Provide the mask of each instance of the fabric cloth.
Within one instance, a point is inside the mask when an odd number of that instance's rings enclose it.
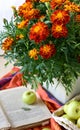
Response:
[[[23,85],[22,74],[20,73],[20,69],[17,67],[13,67],[13,68],[10,72],[3,76],[0,80],[0,90],[13,88],[14,87],[21,87],[19,86]],[[46,91],[44,90],[40,84],[39,85],[39,86],[37,90],[38,93],[44,102],[47,106],[51,113],[55,111],[56,110],[61,107],[62,104],[59,102],[52,96]],[[52,130],[64,130],[64,128],[62,127],[57,123],[55,121],[52,117],[50,120],[50,123],[48,125],[44,126],[41,126],[29,129],[27,130],[42,130],[43,127],[51,128],[49,129]]]
[[[18,88],[21,84],[22,86],[22,74],[20,73],[20,69],[17,67],[13,67],[11,71],[3,76],[0,80],[0,90],[11,88],[16,87],[17,86]]]

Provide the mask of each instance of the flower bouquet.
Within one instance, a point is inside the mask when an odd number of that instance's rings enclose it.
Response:
[[[26,0],[24,3],[17,8],[13,6],[12,5],[13,12],[13,16],[12,16],[10,21],[4,18],[3,20],[4,24],[4,29],[0,34],[0,41],[1,47],[4,51],[4,57],[7,58],[7,63],[12,62],[13,62],[15,66],[20,66],[24,81],[30,82],[33,86],[37,85],[39,81],[42,85],[44,81],[45,83],[46,81],[47,87],[49,82],[54,84],[54,82],[53,78],[57,79],[57,81],[62,83],[67,93],[72,91],[72,85],[75,80],[80,76],[80,4],[79,0]]]

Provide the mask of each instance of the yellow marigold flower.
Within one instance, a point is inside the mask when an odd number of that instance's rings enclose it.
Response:
[[[43,58],[47,59],[51,58],[54,54],[55,56],[56,50],[55,45],[53,44],[44,44],[46,45],[42,45],[40,48],[40,54]]]
[[[5,51],[10,50],[11,49],[11,45],[12,45],[14,40],[12,39],[14,38],[8,37],[3,41],[2,45],[2,49]]]
[[[24,38],[23,34],[20,34],[19,37],[20,39]]]
[[[65,25],[61,24],[53,24],[52,27],[52,34],[54,38],[59,38],[68,36],[67,35],[68,31]]]
[[[18,40],[24,38],[24,36],[25,35],[21,34],[16,36],[16,40]]]
[[[70,17],[67,11],[61,10],[57,10],[53,12],[51,16],[51,19],[52,23],[57,22],[67,24],[69,22],[70,18]]]
[[[27,27],[27,25],[29,21],[27,18],[26,20],[20,21],[22,22],[18,24],[17,27],[21,29],[22,27],[23,29],[26,25]]]
[[[80,5],[78,5],[73,2],[69,2],[64,5],[64,9],[65,11],[76,12],[80,12]]]
[[[43,22],[37,22],[37,23],[33,25],[30,29],[29,37],[31,41],[32,40],[33,40],[37,43],[41,42],[42,40],[46,40],[46,39],[49,35],[49,30],[47,24],[46,24]]]
[[[36,61],[38,58],[38,54],[40,53],[36,50],[38,49],[33,48],[35,49],[30,50],[29,53],[30,58],[34,58]]]

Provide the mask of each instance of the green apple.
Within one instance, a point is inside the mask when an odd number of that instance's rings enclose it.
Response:
[[[76,122],[76,120],[70,118],[67,114],[63,114],[62,116],[63,118],[67,118],[67,119],[75,124]]]
[[[30,104],[34,104],[35,103],[37,98],[36,93],[31,90],[27,91],[25,91],[22,96],[22,98],[23,102],[30,105]]]
[[[52,130],[49,128],[44,128],[41,130]]]
[[[65,104],[63,107],[64,112],[67,113],[68,105],[69,104]]]
[[[80,116],[80,102],[76,100],[72,100],[68,105],[67,112],[66,112],[68,116],[72,119],[78,119]]]
[[[77,120],[77,125],[80,129],[80,116]]]

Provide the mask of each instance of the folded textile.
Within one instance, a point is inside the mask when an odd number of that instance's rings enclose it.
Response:
[[[20,69],[17,67],[13,67],[11,71],[4,75],[0,80],[0,90],[11,88],[20,86],[21,84],[22,86],[22,74],[20,73]]]
[[[15,87],[19,87],[24,84],[21,83],[23,83],[22,80],[22,75],[19,68],[17,67],[13,67],[13,68],[10,72],[3,76],[0,80],[0,90],[7,89]],[[56,110],[61,107],[62,104],[59,102],[52,96],[46,91],[44,90],[40,84],[39,85],[39,86],[37,90],[38,93],[44,102],[47,106],[51,113],[55,111]],[[50,124],[45,126],[44,127],[50,128],[52,130],[64,130],[63,126],[62,128],[58,123],[57,124],[53,118],[50,119]],[[40,127],[37,127],[29,129],[27,130],[42,130],[43,127],[41,125]]]

